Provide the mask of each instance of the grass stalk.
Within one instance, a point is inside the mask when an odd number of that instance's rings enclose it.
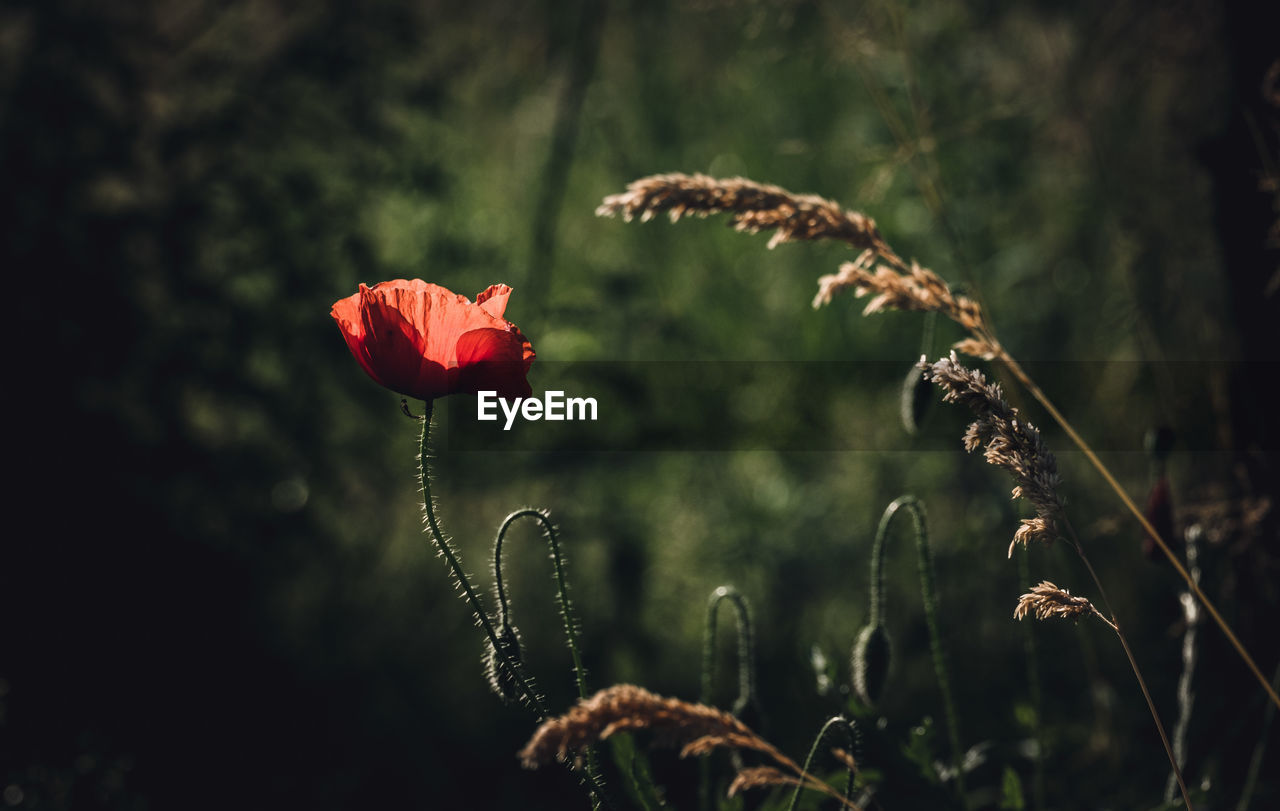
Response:
[[[997,358],[1030,394],[1040,403],[1086,457],[1154,541],[1186,583],[1188,588],[1206,609],[1266,692],[1273,704],[1280,708],[1280,697],[1214,605],[1166,542],[1089,445],[1075,430],[1044,393],[1007,352],[1000,348]]]
[[[1100,579],[1093,567],[1072,525],[1064,518],[1064,522],[1069,534],[1068,540],[1085,566],[1096,587],[1110,618],[1102,617],[1115,632],[1123,648],[1131,668],[1137,680],[1160,737],[1162,743],[1188,811],[1192,811],[1193,806],[1176,757],[1160,716],[1156,708],[1142,673]]]
[[[809,773],[814,759],[823,742],[833,730],[838,729],[845,733],[847,751],[852,752],[856,746],[857,732],[853,722],[841,716],[834,716],[826,721],[815,738],[801,769],[805,773]],[[856,775],[854,769],[850,767],[844,794],[844,800],[851,801],[856,780]],[[804,786],[797,784],[788,807],[788,811],[796,811],[799,802],[800,792]]]
[[[1046,741],[1044,732],[1043,713],[1044,709],[1038,653],[1035,636],[1035,625],[1027,624],[1024,631],[1025,652],[1027,664],[1027,672],[1033,716],[1033,733],[1036,743],[1036,753],[1033,763],[1033,796],[1036,809],[1044,809],[1046,801],[1045,776]],[[1022,582],[1031,582],[1029,551],[1024,549],[1017,555],[1019,577]]]

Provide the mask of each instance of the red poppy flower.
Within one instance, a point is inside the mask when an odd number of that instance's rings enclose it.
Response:
[[[494,284],[471,301],[442,287],[418,280],[393,280],[368,287],[361,283],[359,293],[334,303],[331,314],[342,331],[350,351],[373,380],[396,392],[427,401],[458,392],[496,391],[499,397],[528,397],[533,393],[526,377],[535,355],[531,345],[517,327],[502,318],[512,288]]]

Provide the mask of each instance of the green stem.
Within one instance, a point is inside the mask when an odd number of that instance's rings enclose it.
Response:
[[[718,608],[722,601],[728,600],[734,609],[738,634],[738,672],[739,694],[733,705],[733,713],[738,714],[755,702],[754,643],[749,603],[743,595],[731,586],[721,586],[714,590],[708,600],[704,635],[701,698],[702,703],[710,705],[715,669],[714,655],[716,640],[716,620]]]
[[[1037,743],[1034,761],[1033,794],[1036,809],[1044,809],[1046,800],[1044,763],[1046,745],[1043,726],[1043,702],[1034,623],[1020,623],[1023,627],[1029,686],[1033,716],[1033,734]],[[1031,582],[1028,550],[1024,548],[1018,558],[1019,577],[1022,582]]]
[[[1106,611],[1110,618],[1102,617],[1117,635],[1149,709],[1188,811],[1193,811],[1191,800],[1175,755],[1161,719],[1142,673],[1100,579],[1088,558],[1072,524],[1063,517],[1063,522],[1068,532],[1067,539],[1078,555],[1096,586]]]
[[[1105,480],[1161,550],[1191,591],[1205,608],[1266,692],[1273,704],[1280,708],[1280,692],[1273,688],[1243,645],[1214,605],[1169,546],[1098,456],[1008,352],[1001,347],[991,334],[975,336],[987,339],[996,350],[996,357],[1020,383],[1047,411]]]
[[[927,519],[923,503],[916,496],[906,495],[895,500],[885,510],[876,533],[872,554],[871,610],[870,625],[881,625],[883,621],[885,597],[883,587],[883,565],[888,529],[900,509],[904,509],[911,514],[915,530],[922,598],[930,637],[931,652],[947,718],[949,735],[957,788],[962,802],[967,808],[967,802],[962,764],[958,718],[950,684],[948,669],[937,617],[937,600],[933,561],[927,528]]]
[[[505,628],[509,623],[509,606],[504,579],[502,575],[502,549],[506,534],[510,527],[521,518],[531,518],[540,524],[551,551],[557,585],[557,592],[567,645],[571,654],[575,679],[579,697],[585,700],[588,696],[586,681],[586,672],[581,660],[578,628],[574,617],[560,544],[553,524],[543,512],[528,507],[511,513],[502,523],[495,538],[493,568],[499,623]],[[603,781],[594,747],[588,747],[586,759],[586,771],[593,785],[602,785]]]
[[[461,565],[456,551],[449,542],[440,528],[430,487],[430,477],[428,468],[430,427],[433,414],[433,402],[427,400],[422,423],[419,462],[419,478],[422,491],[426,522],[440,554],[446,561],[455,581],[462,590],[464,598],[495,650],[503,667],[520,688],[528,706],[533,710],[539,721],[549,717],[550,713],[544,698],[538,694],[524,670],[523,665],[507,655],[477,593]],[[586,779],[578,777],[592,796],[593,808],[611,807],[598,775],[588,775]]]
[[[1269,737],[1270,730],[1275,714],[1275,705],[1267,703],[1264,713],[1261,734],[1252,754],[1243,790],[1237,806],[1236,811],[1248,811],[1249,806],[1256,789],[1257,783]],[[1272,679],[1272,689],[1280,689],[1280,665],[1278,665]]]
[[[493,645],[509,675],[519,685],[527,703],[537,716],[539,721],[549,717],[550,713],[543,697],[534,689],[521,664],[507,656],[481,601],[459,561],[457,553],[440,528],[435,512],[434,501],[431,494],[428,466],[429,452],[428,448],[430,427],[433,413],[433,403],[428,400],[422,422],[421,443],[419,461],[419,476],[427,525],[440,555],[445,558],[455,582],[462,590],[464,598],[476,619]]]
[[[833,727],[838,727],[845,733],[847,744],[846,749],[852,757],[857,735],[856,729],[853,722],[841,716],[834,716],[825,723],[815,738],[802,767],[802,772],[810,774],[812,762],[825,738]],[[855,783],[855,772],[850,768],[847,780],[844,796],[844,800],[851,801]],[[788,807],[788,811],[795,811],[799,801],[800,792],[805,786],[797,784]]]
[[[749,603],[736,589],[730,586],[721,586],[714,590],[708,600],[706,614],[703,649],[700,703],[711,706],[715,672],[716,626],[718,609],[721,603],[727,599],[734,608],[738,633],[738,672],[739,694],[732,707],[733,715],[741,715],[745,709],[755,704],[754,639],[752,628]],[[709,758],[702,758],[700,762],[700,783],[699,788],[700,808],[708,810],[711,806],[711,775]]]
[[[509,607],[502,570],[502,549],[507,530],[520,518],[531,518],[539,523],[550,548],[556,577],[559,604],[567,643],[571,656],[579,697],[584,699],[588,697],[585,674],[580,653],[578,628],[574,616],[560,545],[554,526],[545,514],[535,509],[527,508],[512,513],[505,519],[499,529],[495,540],[493,566],[499,622],[505,625],[508,621]]]

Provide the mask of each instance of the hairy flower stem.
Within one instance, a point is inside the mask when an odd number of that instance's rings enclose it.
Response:
[[[1138,682],[1159,734],[1188,811],[1192,811],[1193,807],[1173,749],[1139,666],[1134,656],[1099,577],[1091,564],[1071,523],[1064,516],[1063,521],[1069,533],[1068,541],[1081,559],[1097,588],[1110,619],[1103,617],[1104,621],[1114,630],[1123,648],[1132,670]]]
[[[700,703],[712,706],[711,696],[715,675],[716,622],[720,604],[727,600],[734,609],[738,634],[737,650],[739,694],[732,707],[734,716],[741,716],[745,709],[756,704],[755,682],[754,636],[751,621],[749,603],[743,595],[731,586],[720,586],[713,591],[707,602],[703,648]],[[710,758],[700,760],[699,807],[705,810],[712,808]]]
[[[433,403],[428,400],[422,423],[419,475],[427,524],[440,555],[445,558],[456,584],[461,587],[464,597],[476,619],[503,660],[503,665],[511,677],[520,687],[528,703],[540,720],[550,716],[549,709],[541,695],[534,690],[521,665],[507,657],[486,611],[468,576],[462,568],[456,552],[440,528],[435,512],[434,500],[431,494],[428,466],[429,452],[429,435],[433,412]]]
[[[720,602],[727,600],[734,608],[738,633],[738,672],[739,694],[731,710],[738,716],[755,701],[754,641],[749,604],[744,596],[731,586],[721,586],[714,590],[708,600],[704,638],[701,691],[700,702],[710,705],[715,671],[716,617]]]
[[[521,664],[508,656],[468,576],[462,568],[456,552],[440,529],[430,488],[430,477],[428,469],[430,427],[433,415],[433,401],[426,401],[420,442],[419,475],[427,524],[440,555],[445,558],[455,582],[460,586],[470,609],[497,652],[503,667],[520,688],[529,706],[540,721],[551,716],[545,700],[533,687]],[[594,808],[611,808],[598,775],[589,775],[585,778],[578,777],[591,795]]]
[[[825,723],[815,738],[802,767],[802,772],[809,773],[812,762],[824,740],[833,729],[839,729],[845,733],[847,751],[852,752],[856,744],[856,729],[853,722],[841,716],[834,716]],[[850,768],[843,798],[846,802],[851,802],[855,785],[855,772]],[[796,811],[798,805],[802,784],[797,784],[788,807],[788,811]]]
[[[527,508],[512,513],[503,521],[495,537],[493,566],[499,622],[504,626],[508,623],[510,610],[502,570],[502,552],[505,536],[510,527],[520,518],[529,518],[539,523],[550,548],[555,574],[560,612],[564,627],[567,646],[571,655],[578,694],[583,700],[588,697],[585,669],[580,655],[579,636],[574,617],[562,555],[557,533],[548,516],[538,510]],[[588,748],[586,755],[586,770],[594,784],[602,780],[594,748]]]
[[[1155,542],[1187,584],[1188,588],[1204,606],[1276,706],[1280,708],[1280,696],[1267,680],[1253,659],[1196,581],[1139,508],[1092,449],[1007,351],[992,339],[993,345],[997,349],[996,357],[1064,430],[1122,501],[1126,507],[1140,523],[1145,531]]]
[[[956,788],[964,806],[968,808],[963,771],[963,751],[960,746],[959,723],[951,688],[948,669],[937,617],[937,599],[933,560],[929,539],[926,515],[923,503],[916,496],[906,495],[895,500],[886,509],[878,526],[873,546],[871,570],[871,615],[868,623],[874,626],[883,625],[884,615],[883,567],[888,531],[894,517],[901,509],[911,514],[915,532],[922,599],[930,638],[931,652],[947,718],[949,738],[956,778]]]
[[[502,550],[507,531],[520,518],[530,518],[539,523],[550,548],[555,573],[560,611],[564,626],[567,646],[571,654],[579,697],[584,699],[588,696],[578,641],[578,634],[572,608],[560,545],[554,526],[545,514],[535,509],[527,508],[512,513],[504,520],[497,533],[494,546],[494,561],[495,591],[498,604],[498,616],[505,619],[510,612],[505,583],[502,573]]]

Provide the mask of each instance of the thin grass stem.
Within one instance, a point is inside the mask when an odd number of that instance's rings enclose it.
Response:
[[[853,722],[841,716],[834,716],[825,723],[815,738],[802,767],[803,772],[808,773],[815,757],[820,747],[832,729],[837,728],[845,733],[848,751],[852,751],[856,747],[857,733]],[[850,769],[848,775],[844,796],[844,800],[851,801],[856,777],[854,770]],[[788,807],[788,811],[796,811],[798,805],[801,789],[805,786],[798,784],[795,789]]]
[[[1139,666],[1134,656],[1099,577],[1090,562],[1074,529],[1064,516],[1064,523],[1069,533],[1069,541],[1085,566],[1099,592],[1110,619],[1103,618],[1113,629],[1120,641],[1133,672],[1138,682],[1156,726],[1188,811],[1193,811],[1193,806],[1173,749]]]
[[[1036,753],[1033,763],[1033,796],[1036,809],[1044,809],[1046,799],[1044,762],[1046,754],[1046,746],[1043,721],[1044,708],[1038,655],[1035,634],[1035,624],[1023,624],[1028,679],[1033,716],[1033,733],[1036,743]],[[1029,550],[1024,549],[1018,556],[1019,577],[1022,582],[1030,582]]]
[[[1252,754],[1244,786],[1235,811],[1248,811],[1249,806],[1256,788],[1271,728],[1275,715],[1275,706],[1268,704],[1265,711],[1260,736]],[[1280,665],[1278,665],[1272,680],[1273,686],[1280,687]]]
[[[1205,607],[1276,706],[1280,708],[1280,697],[1208,597],[1144,514],[1084,439],[1080,436],[1039,387],[1010,355],[997,345],[999,351],[997,357],[1005,366],[1046,410],[1087,458],[1159,547],[1196,597]]]

